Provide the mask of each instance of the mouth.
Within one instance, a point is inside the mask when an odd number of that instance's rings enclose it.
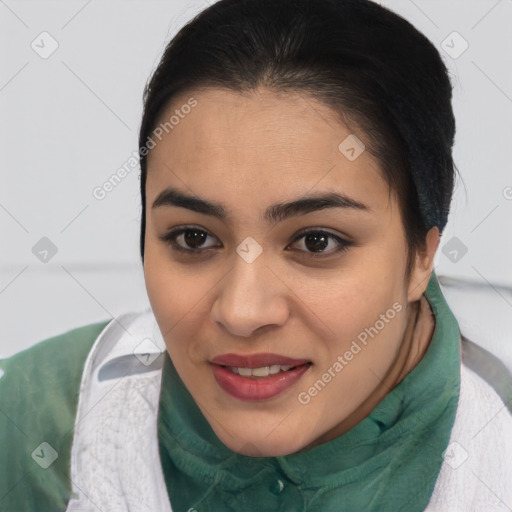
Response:
[[[241,356],[234,354],[226,354],[217,357],[210,361],[215,379],[222,390],[234,398],[245,401],[261,401],[270,399],[275,397],[291,387],[307,372],[312,365],[312,361],[295,359],[273,354],[256,354],[248,356]]]
[[[228,366],[223,367],[228,368],[234,373],[248,378],[257,379],[265,378],[271,375],[275,375],[295,369],[298,366],[286,365],[279,365],[275,364],[270,366],[264,366],[257,368],[238,367]]]

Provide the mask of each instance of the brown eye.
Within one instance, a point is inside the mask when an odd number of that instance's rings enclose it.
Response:
[[[307,249],[313,252],[320,252],[324,250],[328,245],[329,241],[329,237],[322,233],[312,233],[305,236],[305,245]]]
[[[183,234],[183,239],[186,244],[190,247],[195,249],[199,248],[204,243],[208,236],[206,232],[194,229],[188,229]]]
[[[207,249],[222,245],[219,243],[215,243],[216,237],[210,234],[206,231],[202,229],[194,227],[183,227],[172,230],[160,237],[161,240],[171,246],[173,250],[190,253],[191,254],[199,253]],[[208,239],[212,239],[212,242],[208,242]]]
[[[351,244],[350,242],[338,236],[323,230],[310,230],[303,231],[296,236],[293,243],[298,251],[314,257],[317,256],[330,255],[347,249]]]

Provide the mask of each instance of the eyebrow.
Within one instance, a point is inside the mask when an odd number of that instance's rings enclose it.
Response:
[[[309,195],[290,202],[274,204],[267,208],[264,218],[271,223],[275,223],[283,221],[291,217],[302,215],[315,211],[330,208],[342,208],[368,212],[372,211],[367,205],[345,195],[332,192]],[[221,220],[225,220],[228,217],[226,208],[221,204],[186,194],[174,188],[165,188],[157,197],[153,203],[152,208],[167,206],[181,207],[195,212],[215,217]]]

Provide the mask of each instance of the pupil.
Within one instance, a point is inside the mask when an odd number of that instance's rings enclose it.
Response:
[[[204,243],[205,239],[207,235],[205,232],[196,230],[187,230],[184,234],[185,241],[189,246],[193,248],[197,248]]]
[[[311,234],[307,235],[305,241],[306,247],[310,250],[314,252],[319,252],[323,250],[327,247],[328,243],[328,237],[323,234],[317,233],[315,234]]]

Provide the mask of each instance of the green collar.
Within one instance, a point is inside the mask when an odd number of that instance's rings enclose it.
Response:
[[[442,461],[442,454],[448,443],[457,405],[460,380],[460,334],[457,322],[446,302],[433,271],[425,294],[435,316],[435,330],[428,349],[420,363],[380,402],[368,416],[342,436],[302,452],[278,457],[254,458],[238,454],[225,446],[217,437],[178,375],[167,353],[165,357],[158,423],[161,459],[171,503],[175,510],[243,510],[247,512],[264,508],[276,510],[286,502],[286,510],[361,510],[424,510],[430,498]]]

